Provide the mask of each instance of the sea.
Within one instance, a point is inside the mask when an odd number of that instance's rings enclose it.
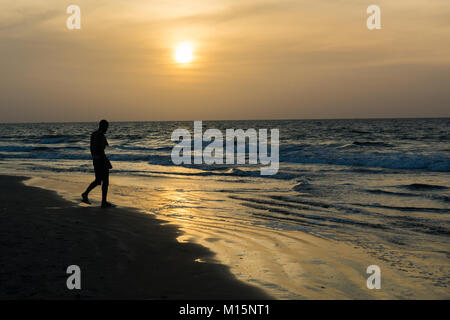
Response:
[[[448,289],[450,266],[450,118],[430,119],[383,119],[203,121],[203,129],[219,129],[225,135],[226,129],[279,129],[279,171],[276,175],[261,176],[260,165],[240,165],[172,164],[171,153],[176,142],[171,140],[172,131],[181,128],[189,130],[193,136],[194,121],[144,122],[111,122],[106,136],[109,143],[106,152],[113,165],[111,173],[111,193],[135,206],[180,225],[190,240],[196,240],[223,254],[219,256],[230,265],[236,265],[236,274],[268,288],[280,298],[301,298],[300,291],[288,286],[289,281],[276,281],[266,275],[256,276],[242,268],[242,254],[236,249],[260,238],[260,244],[276,238],[278,244],[283,243],[280,233],[302,233],[344,244],[363,250],[377,261],[382,261],[407,277],[428,283],[431,288]],[[20,123],[14,124],[0,124],[0,173],[59,177],[55,185],[69,184],[72,177],[92,177],[93,169],[89,148],[90,135],[97,127],[97,123]],[[262,253],[276,256],[277,248],[272,242]],[[115,190],[114,177],[128,182]],[[267,274],[274,274],[276,268],[267,266]],[[224,256],[232,251],[236,258]],[[248,245],[247,257],[254,247]]]

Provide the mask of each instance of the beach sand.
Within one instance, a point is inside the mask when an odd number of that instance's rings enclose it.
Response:
[[[295,229],[277,228],[278,219],[269,226],[252,219],[251,215],[234,195],[241,197],[253,192],[253,184],[249,183],[177,176],[132,177],[113,174],[109,199],[120,207],[106,210],[99,208],[101,190],[96,188],[91,195],[92,207],[80,203],[80,194],[92,179],[90,174],[24,172],[25,178],[1,176],[0,183],[3,192],[0,197],[0,283],[4,284],[0,289],[0,299],[22,298],[141,299],[396,299],[448,299],[449,295],[446,285],[438,286],[423,276],[423,265],[431,272],[442,269],[441,274],[445,274],[448,261],[443,254],[426,253],[429,260],[423,260],[419,251],[414,262],[407,268],[402,267],[406,262],[395,262],[355,245]],[[69,265],[79,265],[82,273],[82,291],[71,291],[66,289],[66,270]],[[369,290],[365,284],[369,275],[365,271],[370,264],[381,267],[381,290]],[[268,190],[276,190],[278,182],[264,184]],[[400,257],[409,251],[401,251]]]
[[[140,213],[131,209],[119,208],[104,210],[97,207],[82,207],[61,198],[54,192],[34,187],[24,186],[20,177],[0,176],[0,257],[0,299],[186,299],[269,299],[269,295],[258,289],[237,280],[230,272],[228,267],[215,263],[196,262],[195,259],[206,259],[214,254],[200,245],[189,243],[179,243],[176,239],[181,232],[174,226],[165,224],[151,215]],[[81,269],[81,290],[67,290],[66,281],[69,276],[66,272],[69,265],[78,265]]]

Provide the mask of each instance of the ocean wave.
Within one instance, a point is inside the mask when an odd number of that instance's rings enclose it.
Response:
[[[292,187],[293,190],[298,192],[311,191],[311,190],[313,187],[310,183],[310,182],[306,180],[301,180],[303,181],[297,181],[297,184]]]
[[[159,152],[166,151],[171,151],[172,149],[172,147],[150,147],[136,146],[132,146],[126,144],[122,145],[112,146],[113,149],[129,150],[134,151],[155,151]]]
[[[426,197],[430,198],[430,199],[442,201],[448,203],[450,202],[450,196],[446,195],[434,194],[429,194],[431,195],[426,195]]]
[[[397,169],[381,168],[360,167],[353,167],[350,169],[344,169],[344,171],[355,172],[364,173],[377,174],[381,174],[389,172],[389,173],[398,172]]]
[[[450,172],[450,156],[442,154],[425,154],[391,153],[384,153],[380,152],[374,153],[359,153],[353,152],[349,153],[339,152],[334,152],[324,149],[308,150],[303,152],[286,154],[280,152],[281,161],[288,163],[315,164],[341,165],[346,166],[394,169],[417,169],[441,172]]]
[[[55,152],[32,152],[22,153],[24,152],[16,154],[17,153],[1,153],[0,156],[4,159],[23,159],[46,160],[92,160],[90,153],[74,153],[70,154],[66,153],[67,154]]]
[[[12,145],[10,146],[0,146],[0,152],[11,152],[16,153],[25,152],[29,152],[33,150],[35,148],[31,146],[16,146]]]
[[[13,145],[9,146],[0,146],[0,152],[22,153],[27,153],[36,151],[37,152],[59,152],[65,150],[85,150],[84,148],[77,146],[66,146],[56,147],[34,146],[18,146]],[[20,155],[16,156],[20,158]],[[63,154],[60,155],[63,156]]]
[[[34,141],[38,140],[39,145],[40,144],[53,144],[70,143],[74,143],[84,141],[89,142],[89,135],[83,134],[76,134],[70,135],[63,134],[59,135],[54,135],[32,136],[27,136],[28,140],[30,141]]]
[[[303,154],[282,156],[279,162],[289,164],[313,164],[342,166],[351,167],[352,171],[380,173],[384,172],[375,168],[394,170],[413,170],[417,169],[426,171],[445,172],[450,172],[450,158],[442,155],[416,155],[394,154],[324,154],[322,155],[313,155]],[[86,146],[68,145],[47,147],[31,146],[18,146],[0,146],[0,151],[4,157],[9,158],[58,159],[90,159],[90,154]],[[164,151],[146,152],[124,152],[106,153],[111,160],[118,161],[127,161],[131,162],[144,161],[154,164],[172,166],[173,164],[167,147]],[[216,170],[218,167],[206,165],[182,165],[183,167],[196,168],[208,170]],[[236,171],[234,174],[239,175],[245,175],[249,173]],[[235,168],[238,166],[224,166],[225,169]],[[411,186],[410,188],[420,189],[420,186]]]
[[[359,146],[379,146],[388,147],[392,147],[392,144],[387,143],[379,141],[373,141],[375,142],[367,141],[354,141],[353,144]]]
[[[237,200],[242,200],[241,205],[254,209],[262,210],[262,211],[290,216],[302,219],[306,219],[316,223],[319,222],[332,223],[335,225],[325,224],[322,226],[333,227],[343,227],[346,225],[350,225],[364,227],[368,227],[376,229],[389,229],[389,226],[378,223],[365,222],[344,218],[342,218],[330,215],[308,214],[301,210],[294,210],[294,208],[287,208],[282,204],[262,202],[260,200],[250,199],[241,199],[237,198]],[[328,208],[327,206],[323,206],[324,208]]]
[[[42,138],[39,143],[42,144],[56,144],[63,143],[68,141],[68,138],[64,137],[55,137],[53,138]]]
[[[111,139],[124,140],[130,141],[131,140],[141,140],[146,138],[146,136],[137,134],[114,134],[110,136]]]
[[[413,183],[413,184],[402,186],[399,187],[404,188],[411,190],[425,191],[430,190],[446,190],[450,188],[448,187],[439,185],[435,185],[419,183]]]
[[[368,189],[363,191],[374,194],[390,195],[394,196],[413,197],[421,196],[422,195],[412,194],[414,193],[409,193],[395,192],[378,189]]]
[[[360,205],[358,206],[377,208],[389,209],[394,210],[406,212],[422,212],[441,213],[446,213],[446,214],[450,213],[449,209],[438,208],[420,207],[397,206],[391,206],[379,204],[353,204],[356,205]]]
[[[394,146],[391,144],[379,141],[354,141],[354,142],[341,145],[337,146],[336,149],[358,149],[362,147],[374,147],[372,148],[381,147],[389,148]]]

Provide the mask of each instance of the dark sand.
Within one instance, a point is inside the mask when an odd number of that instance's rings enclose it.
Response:
[[[180,233],[175,226],[167,225],[150,215],[124,208],[102,209],[94,207],[83,207],[65,200],[48,190],[25,186],[20,182],[26,178],[0,176],[0,299],[221,299],[271,299],[263,291],[238,281],[230,272],[228,267],[219,264],[194,262],[199,258],[208,260],[214,257],[213,253],[200,245],[176,242],[176,238]],[[81,269],[81,290],[68,290],[66,286],[68,265],[78,265]]]

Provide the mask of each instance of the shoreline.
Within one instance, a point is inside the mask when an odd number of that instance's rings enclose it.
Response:
[[[64,200],[59,209],[77,208],[81,210],[86,209],[89,214],[74,218],[79,223],[89,217],[88,226],[93,239],[98,231],[105,232],[113,226],[113,244],[119,247],[118,251],[125,256],[121,262],[129,260],[127,254],[140,242],[120,241],[124,233],[143,234],[150,240],[154,229],[162,231],[168,226],[176,243],[202,249],[199,254],[187,256],[195,264],[205,266],[203,262],[224,268],[227,277],[256,289],[270,299],[291,300],[320,299],[449,299],[445,287],[438,287],[427,279],[419,278],[421,270],[413,266],[408,270],[402,270],[400,265],[390,263],[359,246],[298,230],[277,230],[248,220],[248,213],[239,202],[220,190],[232,190],[239,193],[252,189],[251,184],[243,188],[240,182],[238,189],[231,183],[205,179],[169,179],[165,177],[134,177],[115,175],[110,200],[120,206],[116,215],[106,215],[114,225],[105,227],[90,215],[104,215],[105,210],[98,208],[101,193],[98,189],[92,196],[93,207],[86,207],[80,203],[78,196],[92,178],[90,174],[81,174],[24,172],[16,172],[26,186],[39,191],[50,193],[52,200],[43,202],[46,208],[55,201]],[[366,267],[374,264],[380,266],[383,277],[381,290],[369,290],[366,286],[367,275]],[[134,231],[138,220],[123,217],[131,212],[141,217],[146,216],[160,225],[162,229],[152,224]],[[189,280],[179,285],[186,292],[189,299],[201,299],[206,295],[205,286],[198,290],[196,296],[189,293]],[[187,299],[177,290],[176,295],[170,294],[152,295],[152,299]],[[70,224],[63,231],[55,217],[52,222],[58,226],[59,238],[72,229]],[[249,299],[231,292],[224,299]],[[436,268],[447,265],[440,257],[436,256]],[[110,273],[108,261],[96,265]],[[81,299],[111,299],[88,294]],[[209,293],[205,299],[222,299],[221,292],[212,297]],[[64,287],[67,276],[64,270],[60,272]],[[16,207],[15,203],[10,203],[12,199],[8,197],[9,207]],[[15,173],[4,171],[3,175],[10,176]],[[7,208],[0,207],[0,214]],[[97,262],[92,255],[90,260]],[[135,295],[129,298],[141,298]],[[150,247],[155,250],[156,244]],[[2,185],[3,189],[11,191]],[[424,263],[419,258],[418,263]],[[145,254],[144,260],[149,257]]]
[[[61,198],[53,191],[27,186],[22,183],[26,178],[0,175],[0,182],[3,192],[0,196],[0,246],[2,261],[0,268],[0,299],[273,299],[268,294],[236,279],[227,266],[208,262],[196,262],[197,259],[207,260],[215,255],[210,250],[197,244],[177,242],[176,238],[181,235],[178,228],[154,217],[128,208],[114,208],[106,210],[94,207],[82,207]],[[81,270],[81,290],[68,290],[66,286],[67,275],[66,270],[69,265],[78,265]]]

